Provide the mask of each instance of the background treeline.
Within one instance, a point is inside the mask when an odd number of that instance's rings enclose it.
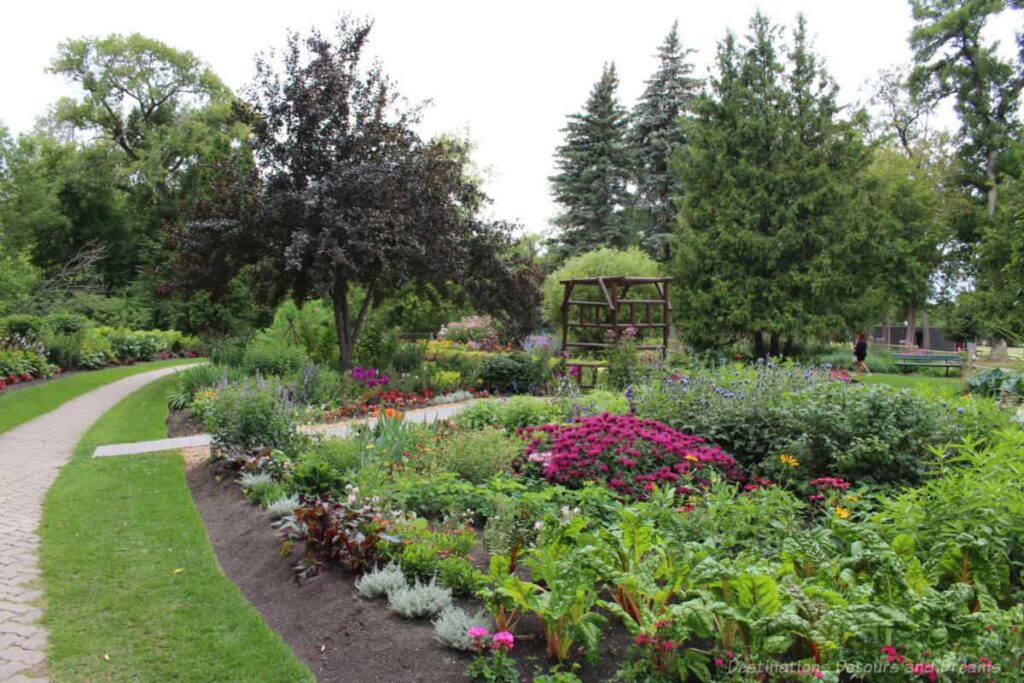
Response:
[[[887,315],[914,320],[925,306],[938,314],[950,338],[1018,339],[1024,330],[1022,248],[1020,100],[1024,40],[1018,32],[1017,51],[1002,49],[984,37],[986,25],[1019,9],[1018,3],[912,1],[914,62],[881,72],[866,106],[839,106],[838,88],[812,44],[803,17],[785,29],[758,12],[742,35],[729,32],[719,44],[710,78],[703,83],[694,77],[690,55],[675,25],[657,51],[658,67],[631,111],[618,100],[615,64],[606,64],[581,112],[569,116],[551,187],[563,209],[550,245],[560,259],[600,247],[641,248],[677,278],[676,321],[684,339],[710,348],[749,338],[756,350],[778,352],[795,341],[840,336],[882,321]],[[942,104],[951,102],[961,125],[953,134],[929,129],[929,116]]]
[[[253,83],[233,94],[198,56],[138,35],[68,40],[60,45],[49,70],[81,86],[79,97],[57,101],[32,132],[13,137],[0,127],[0,314],[80,314],[100,325],[138,329],[167,328],[208,337],[251,334],[270,323],[281,301],[325,300],[338,363],[349,364],[360,336],[400,326],[406,334],[434,334],[442,324],[479,310],[493,315],[515,340],[542,326],[540,281],[616,264],[634,273],[674,275],[674,320],[684,341],[703,348],[750,341],[754,351],[782,352],[807,339],[835,339],[887,317],[914,319],[923,308],[938,312],[951,338],[1017,339],[1024,330],[1024,244],[1019,106],[1024,38],[1011,58],[984,38],[985,25],[1018,4],[914,0],[913,62],[881,73],[866,107],[845,107],[802,18],[786,29],[757,13],[741,36],[728,32],[719,44],[709,79],[696,79],[683,27],[673,26],[657,52],[657,67],[631,110],[618,101],[615,64],[606,64],[581,112],[569,116],[551,184],[561,210],[552,238],[522,237],[522,227],[484,218],[487,203],[468,142],[453,135],[424,140],[416,131],[421,109],[404,101],[379,64],[368,64],[363,52],[372,24],[344,17],[330,34],[290,35],[283,51],[258,57]],[[934,132],[927,122],[941,102],[952,102],[961,125],[954,133]],[[636,249],[625,255],[566,261],[603,248]]]

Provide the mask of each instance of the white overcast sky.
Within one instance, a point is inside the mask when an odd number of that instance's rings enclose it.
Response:
[[[619,69],[621,101],[631,107],[656,65],[655,50],[677,18],[683,44],[696,49],[696,75],[706,76],[716,45],[730,28],[742,34],[757,6],[779,23],[791,25],[798,12],[806,14],[817,52],[824,57],[845,102],[864,100],[870,95],[864,85],[883,68],[911,60],[907,40],[912,24],[908,3],[903,0],[698,0],[612,2],[571,0],[500,2],[472,0],[251,1],[243,3],[183,0],[172,2],[57,1],[7,2],[0,10],[4,38],[0,43],[0,119],[14,132],[28,131],[41,113],[61,95],[76,93],[72,87],[44,71],[61,39],[138,32],[200,55],[231,88],[238,89],[252,79],[254,53],[283,43],[287,29],[305,31],[316,25],[327,34],[334,19],[344,11],[376,20],[370,47],[409,100],[433,100],[423,122],[423,134],[465,129],[477,145],[476,161],[491,172],[486,191],[494,198],[493,215],[522,222],[528,231],[544,231],[557,209],[550,198],[548,180],[567,114],[580,110],[605,61],[614,61]],[[1003,19],[993,30],[1009,49],[1017,16]]]

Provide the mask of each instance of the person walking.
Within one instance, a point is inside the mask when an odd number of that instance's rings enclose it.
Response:
[[[862,373],[871,375],[871,373],[865,362],[867,354],[867,333],[861,332],[856,337],[853,350],[855,363],[854,364],[856,371]]]

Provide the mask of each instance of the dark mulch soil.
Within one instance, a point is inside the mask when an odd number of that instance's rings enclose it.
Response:
[[[171,409],[166,420],[167,438],[174,438],[186,436],[190,436],[205,433],[203,422],[187,410],[179,411]]]
[[[452,683],[466,680],[464,673],[471,656],[447,649],[435,640],[429,620],[405,621],[388,612],[383,601],[365,601],[354,592],[354,578],[341,570],[331,570],[297,586],[290,564],[299,557],[296,550],[290,559],[279,556],[280,545],[267,515],[249,503],[241,494],[231,475],[219,479],[213,466],[199,466],[187,472],[187,481],[223,570],[262,615],[267,624],[285,640],[299,658],[306,662],[320,682],[369,683]],[[550,666],[544,654],[544,644],[539,623],[526,618],[519,624],[515,654],[525,681]],[[606,631],[602,644],[602,657],[597,667],[584,667],[578,674],[589,683],[610,680],[629,645],[629,634],[617,624]],[[475,612],[478,606],[464,605],[468,612]]]

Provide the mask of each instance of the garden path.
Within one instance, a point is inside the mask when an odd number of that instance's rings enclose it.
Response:
[[[202,434],[192,436],[141,442],[105,445],[97,447],[92,457],[103,457],[129,455],[185,448],[199,448],[211,445],[212,440],[209,434]],[[474,401],[467,401],[411,410],[404,413],[404,420],[408,422],[428,423],[448,419]],[[339,438],[343,438],[349,435],[354,425],[361,424],[374,425],[377,419],[373,417],[328,424],[303,426],[299,428],[300,432],[325,434]]]
[[[38,622],[43,612],[37,550],[39,541],[36,530],[41,520],[44,497],[62,465],[70,458],[77,443],[92,424],[119,401],[152,381],[190,366],[182,365],[134,375],[111,383],[76,398],[50,412],[0,435],[0,531],[0,681],[46,681],[45,654],[48,633]]]

